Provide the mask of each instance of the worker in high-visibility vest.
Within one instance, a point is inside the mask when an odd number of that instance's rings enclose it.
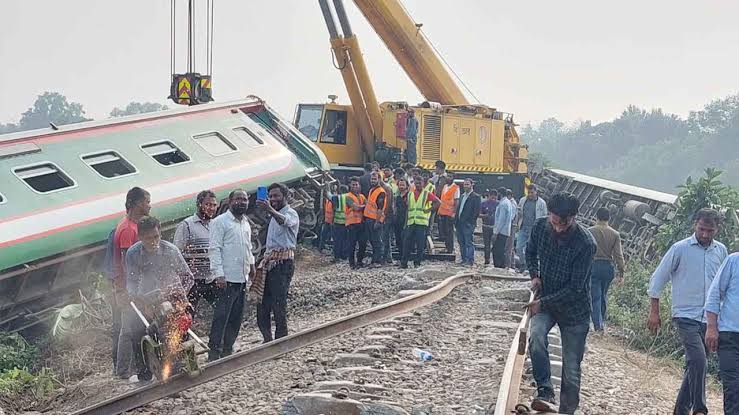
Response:
[[[321,229],[318,240],[318,248],[319,252],[323,252],[324,249],[327,242],[331,243],[333,239],[332,237],[333,233],[332,231],[334,218],[334,211],[333,204],[330,198],[330,194],[336,193],[337,189],[337,184],[333,183],[331,187],[331,191],[326,193],[324,196],[323,213],[323,222],[321,226]]]
[[[368,238],[372,247],[372,260],[371,267],[379,267],[384,260],[382,235],[383,235],[388,199],[388,195],[382,184],[379,173],[375,171],[371,173],[370,180],[371,186],[366,204],[364,210],[364,216],[365,230],[367,237],[364,241],[365,245]],[[360,249],[361,253],[365,249]],[[360,258],[358,262],[362,262]]]
[[[392,188],[387,181],[382,181],[381,179],[380,184],[386,192],[385,213],[385,220],[382,231],[382,242],[383,250],[381,260],[382,263],[389,264],[393,264],[392,259],[391,240],[393,233],[393,224],[395,220],[394,209],[393,211],[395,194]],[[391,180],[393,179],[392,175],[388,176]],[[390,170],[388,167],[386,170]]]
[[[419,172],[415,174],[414,181],[417,185],[407,196],[408,208],[405,231],[403,252],[401,259],[401,268],[408,268],[408,261],[412,253],[415,252],[413,260],[415,266],[419,267],[423,258],[426,245],[427,235],[432,208],[439,205],[440,201],[426,185]]]
[[[334,259],[331,261],[335,263],[347,259],[347,238],[346,215],[346,205],[348,189],[347,185],[340,185],[338,189],[338,193],[331,195],[332,206],[334,210],[333,225],[333,234],[334,242],[333,249]]]
[[[366,235],[364,221],[364,209],[366,205],[367,199],[361,192],[361,185],[358,177],[350,177],[349,193],[347,193],[345,213],[346,211],[346,223],[348,238],[348,248],[347,252],[350,266],[350,268],[355,269],[362,267],[366,246]],[[357,244],[359,253],[357,252]]]
[[[458,185],[454,183],[454,176],[450,172],[438,179],[446,182],[440,183],[442,190],[440,194],[441,203],[437,211],[437,218],[438,222],[440,239],[445,242],[446,253],[450,254],[454,252],[454,218],[460,198],[460,189]]]

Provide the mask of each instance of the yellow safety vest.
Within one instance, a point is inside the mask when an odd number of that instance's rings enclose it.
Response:
[[[428,226],[430,219],[430,210],[426,206],[428,202],[428,192],[425,188],[419,194],[418,200],[415,196],[415,192],[408,192],[408,214],[406,224],[406,226],[415,225],[419,225]]]

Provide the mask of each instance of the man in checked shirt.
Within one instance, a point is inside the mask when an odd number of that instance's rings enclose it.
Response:
[[[538,411],[551,411],[554,403],[554,390],[550,379],[551,371],[548,349],[548,334],[555,324],[560,327],[562,350],[562,369],[559,413],[573,414],[579,404],[581,368],[590,317],[590,268],[597,248],[595,240],[588,230],[575,222],[580,202],[570,193],[557,193],[551,197],[548,206],[548,217],[536,220],[526,247],[526,263],[530,271],[532,291],[536,292],[536,299],[526,306],[531,315],[529,345],[533,373],[537,386],[537,393],[531,408]]]

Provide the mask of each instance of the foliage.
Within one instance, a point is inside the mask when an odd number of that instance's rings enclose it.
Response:
[[[718,209],[724,216],[724,220],[716,239],[726,244],[730,252],[737,248],[736,240],[739,235],[739,225],[736,221],[736,211],[739,207],[739,195],[734,188],[722,184],[718,179],[722,172],[708,167],[705,171],[705,176],[695,181],[689,176],[684,184],[679,186],[680,191],[678,195],[676,215],[672,221],[661,227],[657,239],[658,248],[664,252],[674,243],[692,232],[694,214],[703,207],[712,207]]]
[[[6,333],[0,332],[0,373],[10,370],[17,369],[28,369],[33,367],[39,353],[38,348],[30,344],[22,337],[16,333]]]
[[[709,103],[700,110],[691,112],[686,120],[672,114],[665,113],[660,109],[646,110],[632,105],[628,107],[616,118],[611,121],[595,124],[589,121],[582,121],[570,127],[552,117],[536,127],[529,125],[522,127],[521,134],[524,142],[530,145],[530,152],[540,152],[559,168],[668,192],[672,192],[688,175],[699,176],[708,165],[725,171],[724,182],[739,186],[739,94],[735,94]]]
[[[90,120],[84,117],[85,112],[81,104],[73,102],[68,102],[66,97],[56,92],[45,92],[37,97],[32,107],[29,108],[22,114],[19,123],[0,124],[0,134],[49,127],[50,122],[56,125],[62,125],[86,121]]]
[[[58,382],[55,377],[53,371],[44,368],[34,375],[26,369],[16,369],[0,372],[0,394],[8,396],[31,393],[36,398],[42,398],[51,394],[56,388]]]
[[[149,102],[140,103],[138,102],[131,102],[123,109],[116,107],[110,112],[110,117],[118,117],[130,115],[140,114],[165,110],[169,109],[167,106],[162,104]]]

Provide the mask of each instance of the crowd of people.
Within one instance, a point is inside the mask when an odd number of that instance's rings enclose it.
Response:
[[[113,287],[112,303],[113,315],[113,363],[115,376],[132,381],[147,382],[153,377],[144,361],[140,344],[146,328],[133,306],[144,309],[154,301],[153,293],[177,300],[192,317],[200,301],[205,299],[214,311],[209,333],[208,360],[213,361],[232,354],[242,323],[247,294],[256,307],[257,323],[265,343],[288,335],[287,296],[294,270],[294,258],[299,226],[299,215],[287,204],[288,189],[284,184],[274,183],[267,188],[267,198],[256,200],[256,208],[264,211],[270,219],[267,231],[265,251],[258,264],[253,254],[252,231],[247,215],[249,197],[246,191],[237,188],[228,195],[226,211],[216,217],[218,201],[213,190],[203,190],[195,197],[196,213],[178,223],[172,242],[162,240],[161,225],[158,219],[150,215],[151,202],[150,193],[139,187],[130,188],[126,197],[126,213],[109,236],[106,262]],[[274,334],[271,326],[274,319]]]
[[[582,361],[588,332],[604,333],[607,316],[607,298],[610,284],[624,281],[625,264],[620,234],[609,225],[611,211],[604,207],[597,211],[594,225],[586,228],[576,221],[581,202],[570,193],[554,193],[546,203],[532,184],[517,202],[509,188],[488,189],[480,197],[469,177],[458,182],[439,160],[433,173],[413,166],[382,168],[377,164],[366,164],[364,175],[348,179],[346,184],[337,183],[325,191],[323,226],[317,242],[321,252],[332,241],[334,263],[346,260],[351,268],[374,268],[393,263],[392,247],[398,250],[400,269],[421,265],[434,222],[447,253],[454,253],[456,236],[461,266],[475,265],[473,235],[481,219],[484,264],[502,268],[512,266],[529,275],[535,300],[525,306],[530,314],[529,354],[537,390],[531,409],[542,411],[556,409],[549,354],[548,333],[557,324],[562,338],[562,373],[558,412],[572,414],[579,405]],[[146,329],[130,304],[146,303],[148,293],[161,289],[186,301],[191,315],[203,298],[213,307],[208,356],[209,362],[231,355],[243,321],[243,309],[248,297],[256,306],[257,324],[265,343],[287,335],[287,296],[295,267],[294,259],[299,223],[298,213],[287,204],[288,188],[281,183],[269,185],[267,198],[255,202],[270,218],[264,254],[258,264],[252,252],[252,231],[246,215],[250,196],[239,188],[228,194],[228,209],[217,217],[218,201],[214,192],[205,189],[196,196],[196,213],[178,223],[172,243],[162,240],[160,221],[150,215],[151,194],[137,186],[129,191],[125,200],[126,214],[111,233],[108,242],[109,271],[113,284],[113,360],[116,377],[147,382],[150,378],[138,344]],[[719,212],[706,207],[695,214],[694,234],[670,247],[653,274],[647,295],[652,299],[646,326],[655,333],[661,326],[659,310],[661,293],[668,282],[672,282],[672,319],[685,349],[686,369],[673,414],[707,414],[705,387],[708,353],[718,351],[721,382],[724,389],[724,409],[727,414],[739,413],[739,253],[729,255],[725,246],[714,239],[722,222]],[[367,243],[373,251],[365,264]]]
[[[459,248],[460,265],[475,266],[473,236],[480,220],[482,224],[484,247],[484,266],[492,264],[500,269],[514,266],[521,272],[526,272],[524,250],[535,221],[548,215],[546,202],[538,196],[535,184],[529,185],[526,194],[517,202],[510,188],[487,189],[480,194],[475,191],[475,182],[470,178],[456,179],[454,173],[446,171],[446,163],[437,160],[433,173],[411,165],[400,167],[381,167],[378,162],[364,165],[364,175],[349,177],[346,184],[338,183],[326,191],[323,213],[324,222],[317,245],[322,252],[328,243],[333,242],[334,262],[347,260],[352,268],[375,267],[393,263],[392,249],[397,250],[400,268],[407,268],[411,260],[415,266],[421,266],[429,235],[444,243],[444,254],[455,254],[455,237]],[[368,243],[373,250],[370,263],[364,263]]]

